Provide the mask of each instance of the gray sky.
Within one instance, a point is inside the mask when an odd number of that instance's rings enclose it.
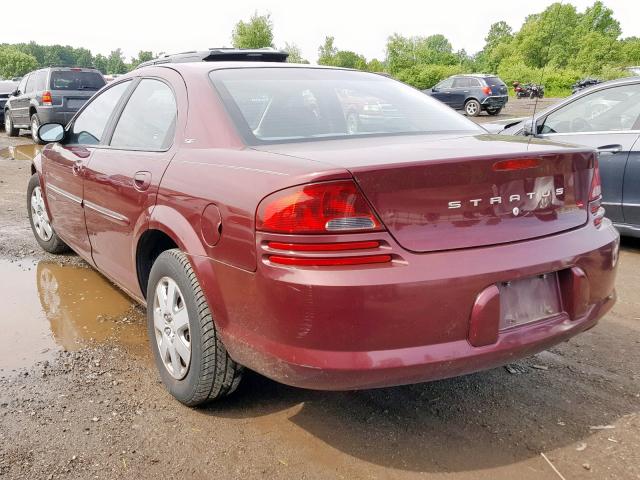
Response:
[[[120,46],[128,58],[143,50],[174,52],[218,46],[230,46],[231,31],[238,19],[248,19],[254,11],[271,14],[274,25],[275,45],[282,48],[285,42],[294,42],[301,48],[305,58],[315,63],[318,47],[327,35],[333,35],[337,48],[356,51],[370,58],[383,59],[386,38],[395,31],[407,36],[443,33],[457,50],[463,48],[472,54],[482,48],[489,25],[500,20],[506,20],[515,30],[519,29],[527,14],[539,12],[553,2],[549,0],[522,1],[512,0],[479,1],[475,0],[417,1],[399,0],[379,2],[356,0],[324,0],[317,2],[298,0],[273,0],[262,2],[247,0],[189,1],[175,2],[140,0],[85,0],[79,3],[53,6],[50,1],[30,0],[29,12],[50,19],[36,22],[36,28],[28,28],[22,21],[4,21],[0,41],[11,43],[34,41],[45,44],[62,44],[89,48],[94,53],[106,53]],[[621,22],[623,36],[640,36],[640,2],[636,0],[605,0],[605,4],[614,10],[615,17]],[[594,0],[572,0],[581,12]]]

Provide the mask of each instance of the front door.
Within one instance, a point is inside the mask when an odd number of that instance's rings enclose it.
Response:
[[[176,77],[173,87],[158,78],[143,78],[135,87],[112,130],[111,137],[104,146],[95,150],[85,175],[84,201],[86,225],[96,266],[132,293],[140,294],[135,262],[135,233],[145,228],[155,201],[160,181],[175,152],[176,146],[174,140],[178,116],[175,90],[186,99],[186,93],[177,73],[169,71],[164,76]]]
[[[14,126],[24,126],[30,124],[28,119],[30,102],[26,92],[27,92],[27,85],[30,75],[26,75],[21,81],[17,89],[18,91],[18,95],[14,97],[10,97],[9,101],[11,113],[11,119]]]
[[[124,82],[106,90],[92,101],[79,115],[67,133],[64,144],[57,143],[47,145],[42,152],[42,172],[48,209],[52,224],[59,236],[78,253],[87,259],[92,255],[86,229],[83,205],[83,181],[85,170],[91,159],[96,145],[99,144],[108,122],[117,104],[131,82]]]

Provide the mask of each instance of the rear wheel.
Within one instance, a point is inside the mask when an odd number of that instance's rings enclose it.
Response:
[[[467,116],[469,116],[474,117],[479,115],[481,111],[481,106],[480,104],[477,100],[471,99],[465,103],[464,109]]]
[[[56,254],[68,251],[69,247],[60,238],[56,233],[51,224],[44,202],[43,193],[40,185],[38,173],[32,175],[28,185],[27,198],[28,215],[33,233],[39,245],[47,252]]]
[[[6,134],[10,137],[14,137],[18,136],[19,132],[19,129],[14,127],[10,111],[9,110],[5,110],[4,119],[4,126]]]
[[[501,112],[502,108],[497,108],[493,109],[488,109],[486,110],[488,114],[493,116],[497,115]]]
[[[172,395],[185,405],[194,406],[228,395],[236,389],[241,379],[242,367],[230,358],[218,335],[209,307],[193,270],[185,254],[176,248],[160,253],[151,270],[147,291],[147,303],[148,333],[156,364],[163,382]]]
[[[38,136],[38,130],[40,126],[40,121],[38,116],[35,112],[31,117],[31,136],[34,143],[38,144],[42,144],[45,142],[42,142]]]

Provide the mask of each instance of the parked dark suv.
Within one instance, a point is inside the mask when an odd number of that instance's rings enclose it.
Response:
[[[483,74],[470,74],[466,75],[456,75],[443,80],[431,89],[422,91],[439,100],[453,108],[464,110],[466,115],[474,117],[485,111],[491,115],[498,115],[508,100],[508,92],[505,84],[498,76]]]
[[[0,122],[4,122],[4,108],[7,101],[18,85],[18,82],[10,80],[4,80],[0,79]]]
[[[65,124],[69,122],[73,116],[96,91],[103,87],[106,83],[101,73],[97,70],[89,68],[61,67],[50,67],[31,72],[22,78],[17,88],[8,99],[4,108],[4,125],[8,136],[17,136],[20,128],[31,129],[33,140],[38,143],[37,131],[40,125],[46,123],[56,123]]]

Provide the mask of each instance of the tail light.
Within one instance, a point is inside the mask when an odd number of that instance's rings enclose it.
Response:
[[[51,92],[47,91],[45,91],[42,95],[42,104],[46,106],[51,106],[52,104],[52,97]]]
[[[488,86],[486,86],[482,88],[483,93],[486,95],[490,95],[492,92],[490,87]]]
[[[605,214],[605,210],[601,205],[602,200],[601,187],[601,179],[599,171],[599,165],[597,156],[594,165],[594,171],[592,179],[589,197],[589,206],[590,212],[593,217],[593,222],[596,227],[600,227]]]
[[[363,195],[352,180],[303,185],[294,187],[277,192],[264,199],[257,208],[256,229],[265,232],[293,234],[312,234],[358,232],[365,232],[382,230],[382,225]]]

